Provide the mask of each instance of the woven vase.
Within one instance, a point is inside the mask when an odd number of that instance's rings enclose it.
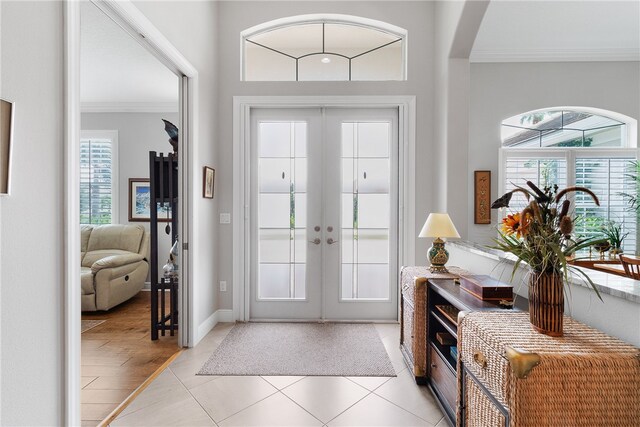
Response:
[[[534,329],[539,332],[551,336],[558,337],[563,335],[564,292],[563,291],[563,279],[562,275],[556,273],[540,272],[532,272],[529,277],[529,307],[530,321]]]

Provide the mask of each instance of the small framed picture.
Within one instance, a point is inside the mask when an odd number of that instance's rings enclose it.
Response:
[[[203,171],[203,197],[205,198],[212,199],[214,196],[214,188],[215,170],[209,167],[204,166]]]
[[[129,178],[129,221],[134,222],[150,222],[150,217],[151,196],[149,179],[145,178]],[[169,204],[165,202],[164,206],[158,205],[157,210],[158,222],[171,222],[171,208]]]
[[[13,131],[14,104],[1,98],[0,101],[0,195],[8,195],[10,192],[10,183],[11,147]]]
[[[474,172],[474,224],[491,224],[491,171],[485,170],[481,171],[479,170]]]

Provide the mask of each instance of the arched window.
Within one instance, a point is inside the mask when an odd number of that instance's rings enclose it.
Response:
[[[271,21],[251,28],[242,32],[242,80],[249,81],[365,81],[406,80],[406,48],[407,30],[383,22],[347,15],[303,15]]]
[[[600,233],[605,226],[612,223],[620,225],[623,233],[628,233],[623,245],[625,252],[635,253],[637,237],[637,214],[632,201],[638,196],[638,176],[636,120],[613,112],[596,109],[571,107],[542,109],[519,114],[502,121],[502,145],[501,194],[518,186],[525,186],[528,179],[541,187],[557,184],[561,188],[574,185],[590,188],[600,199],[601,204],[598,208],[580,192],[575,195],[575,213],[582,218],[576,224],[576,231],[584,235],[594,235]],[[524,207],[526,200],[515,197],[511,205],[517,210]]]

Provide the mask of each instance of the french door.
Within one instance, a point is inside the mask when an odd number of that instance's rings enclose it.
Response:
[[[398,234],[398,109],[297,108],[293,109],[251,109],[250,238],[249,252],[250,272],[250,319],[340,320],[397,320]]]

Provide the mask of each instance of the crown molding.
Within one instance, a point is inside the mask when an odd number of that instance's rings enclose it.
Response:
[[[81,113],[116,113],[125,112],[148,113],[164,113],[169,112],[176,113],[179,111],[177,102],[81,102]]]
[[[580,62],[603,61],[640,61],[640,50],[632,48],[619,48],[593,49],[508,49],[474,50],[472,51],[469,58],[470,62],[478,63],[489,62]]]

